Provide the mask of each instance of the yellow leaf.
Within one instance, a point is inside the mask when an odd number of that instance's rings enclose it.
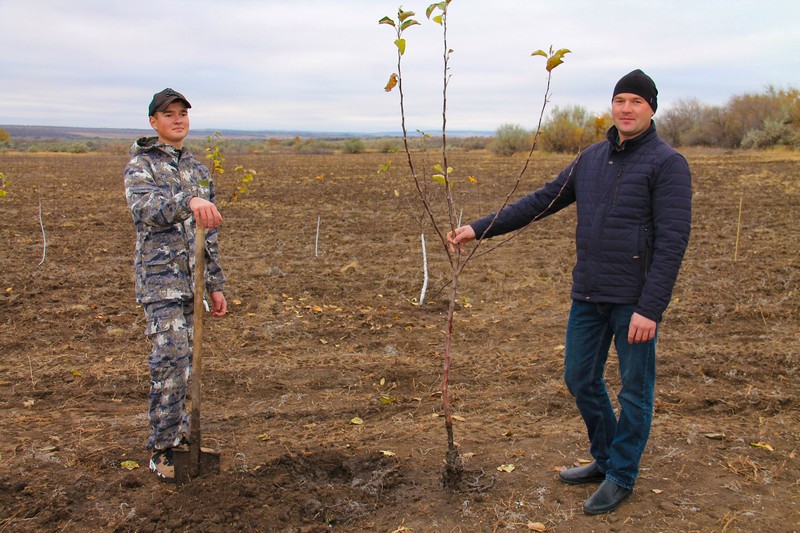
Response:
[[[127,460],[120,463],[120,467],[127,470],[133,470],[137,468],[139,468],[139,464],[135,461],[129,460]]]
[[[381,378],[380,382],[380,386],[384,386],[385,384],[385,378]]]
[[[262,441],[266,441],[270,440],[271,436],[268,434],[265,433],[258,436],[258,439]]]
[[[751,443],[752,446],[766,449],[770,451],[774,451],[773,447],[768,443],[761,441],[757,442],[755,442]]]
[[[231,302],[235,305],[240,305],[243,303],[240,300],[236,299],[235,299]]]
[[[392,73],[384,89],[386,93],[387,92],[391,92],[393,88],[397,85],[398,81],[398,76],[396,73]]]
[[[381,450],[381,452],[384,456],[388,456],[391,457],[396,456],[396,453],[388,450]]]
[[[80,372],[76,370],[72,370],[71,373],[72,376],[77,377],[81,377],[81,373]]]
[[[383,404],[388,404],[386,405],[392,404],[396,402],[396,398],[386,397],[388,396],[382,396],[379,401]]]
[[[497,471],[505,472],[509,473],[514,471],[515,469],[515,465],[511,464],[504,464],[497,467]]]
[[[472,183],[478,184],[478,180],[472,176],[468,176],[468,180]]]
[[[355,417],[351,419],[349,423],[353,425],[361,425],[364,423],[362,419],[358,417]]]
[[[466,422],[466,419],[463,417],[457,415],[453,415],[452,418],[454,420],[461,422]]]
[[[527,529],[533,531],[541,532],[545,532],[546,531],[546,527],[543,523],[539,522],[535,522],[529,521],[527,525]]]

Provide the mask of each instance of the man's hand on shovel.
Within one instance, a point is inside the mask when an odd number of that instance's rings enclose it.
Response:
[[[222,217],[217,208],[213,203],[199,197],[195,197],[190,200],[189,205],[197,222],[201,222],[206,229],[215,229],[222,221]]]

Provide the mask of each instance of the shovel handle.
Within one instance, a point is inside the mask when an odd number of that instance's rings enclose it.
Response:
[[[195,247],[194,311],[193,322],[193,337],[192,368],[190,380],[191,402],[190,429],[190,442],[189,446],[190,460],[190,474],[193,478],[198,475],[200,466],[201,435],[200,426],[201,385],[202,365],[202,319],[204,311],[205,275],[205,229],[201,221],[196,218]]]

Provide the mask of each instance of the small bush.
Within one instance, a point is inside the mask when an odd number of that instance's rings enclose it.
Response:
[[[490,148],[492,152],[498,155],[510,156],[517,152],[523,151],[529,148],[531,141],[531,133],[524,129],[522,126],[510,124],[503,124],[496,131],[494,139],[490,142]]]
[[[342,146],[345,153],[349,153],[353,154],[358,153],[362,153],[365,147],[363,141],[359,138],[348,138],[343,142]]]

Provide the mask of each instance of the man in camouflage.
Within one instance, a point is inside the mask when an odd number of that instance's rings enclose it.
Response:
[[[149,467],[163,481],[174,481],[173,448],[187,442],[189,418],[185,403],[191,364],[193,329],[193,306],[195,226],[198,220],[206,227],[205,284],[214,317],[226,314],[227,304],[223,292],[225,277],[219,263],[218,228],[222,218],[214,203],[214,187],[207,167],[196,160],[183,143],[189,132],[188,99],[172,89],[166,89],[154,95],[149,107],[149,121],[158,136],[140,138],[131,146],[131,159],[124,171],[125,193],[137,233],[134,259],[136,300],[143,306],[146,320],[146,333],[153,347],[148,359],[151,377],[149,417],[151,432],[145,447],[153,451]]]

